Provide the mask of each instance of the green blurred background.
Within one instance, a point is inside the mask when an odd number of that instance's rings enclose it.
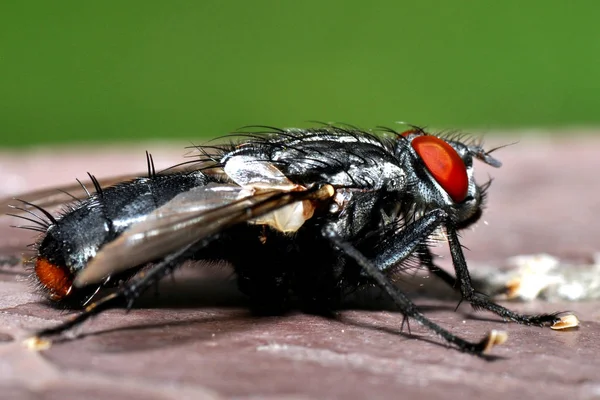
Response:
[[[0,7],[0,147],[70,142],[162,139],[215,137],[247,124],[307,127],[307,121],[347,122],[365,127],[391,125],[400,120],[429,126],[484,130],[540,127],[593,126],[600,124],[600,1],[579,1],[283,1],[4,1]]]

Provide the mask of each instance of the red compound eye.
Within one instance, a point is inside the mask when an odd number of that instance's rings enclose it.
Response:
[[[427,168],[436,180],[455,202],[460,202],[465,199],[468,189],[468,180],[466,168],[462,159],[452,146],[443,140],[434,136],[420,136],[413,139],[411,143],[414,149],[424,162]]]

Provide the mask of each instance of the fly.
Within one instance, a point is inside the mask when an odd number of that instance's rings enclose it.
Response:
[[[353,127],[327,125],[311,129],[281,129],[271,128],[239,134],[239,141],[224,145],[198,147],[198,158],[157,174],[148,155],[148,176],[127,180],[103,188],[91,175],[96,191],[92,194],[82,185],[87,197],[71,203],[63,214],[54,216],[44,208],[64,201],[67,195],[51,197],[46,191],[37,202],[24,201],[16,208],[17,216],[35,225],[23,227],[42,232],[36,246],[36,255],[29,264],[40,290],[58,306],[86,306],[82,312],[58,325],[37,332],[37,338],[57,335],[110,308],[131,305],[145,291],[187,260],[227,260],[234,268],[239,289],[249,297],[253,309],[276,314],[291,306],[293,298],[302,310],[326,314],[338,308],[344,296],[366,285],[376,285],[391,297],[404,316],[425,326],[462,351],[480,355],[506,340],[506,333],[493,330],[478,342],[467,341],[429,320],[393,282],[390,276],[415,261],[457,290],[475,309],[485,309],[513,322],[562,329],[579,325],[575,316],[568,313],[521,315],[499,305],[474,290],[457,232],[475,223],[481,216],[488,184],[478,185],[473,176],[475,159],[496,168],[502,164],[479,144],[459,137],[433,135],[418,127],[401,133],[387,128],[385,138]],[[456,277],[435,266],[430,248],[431,237],[440,227],[446,233]],[[116,287],[111,293],[94,300],[99,288]]]

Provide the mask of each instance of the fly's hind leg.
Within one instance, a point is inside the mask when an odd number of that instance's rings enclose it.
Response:
[[[67,331],[72,328],[78,326],[90,318],[103,312],[109,309],[125,306],[130,309],[136,299],[149,288],[160,281],[164,277],[169,274],[186,259],[190,251],[190,245],[172,254],[167,256],[161,261],[153,265],[149,270],[140,272],[135,277],[121,285],[116,291],[101,298],[87,305],[83,311],[69,319],[56,326],[44,329],[36,332],[35,336],[40,338],[57,335]]]

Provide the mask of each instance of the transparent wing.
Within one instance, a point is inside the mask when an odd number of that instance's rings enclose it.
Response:
[[[330,185],[316,186],[308,189],[295,187],[293,191],[276,188],[272,189],[243,187],[233,184],[220,184],[212,183],[205,186],[196,188],[177,196],[141,221],[134,224],[118,238],[104,246],[76,278],[74,285],[79,286],[100,282],[104,277],[156,260],[183,249],[211,239],[215,234],[235,225],[253,220],[292,204],[306,201],[310,204],[332,197],[334,190]],[[310,218],[312,211],[305,214]]]

